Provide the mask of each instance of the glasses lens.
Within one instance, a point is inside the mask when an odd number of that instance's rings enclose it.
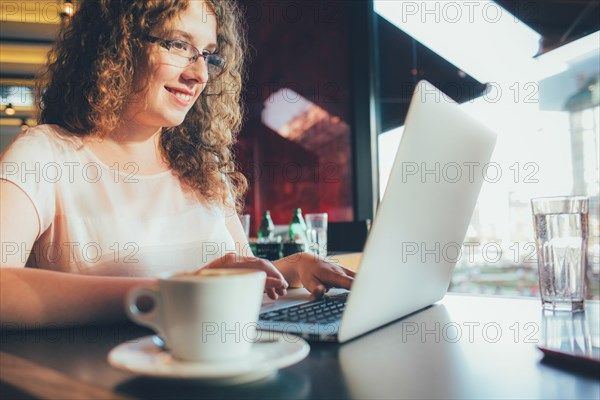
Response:
[[[185,42],[181,41],[172,41],[168,50],[169,58],[170,62],[174,65],[184,67],[189,65],[191,59],[195,56],[195,52],[191,46]]]
[[[216,75],[220,74],[223,70],[225,65],[225,61],[223,57],[222,57],[218,55],[211,54],[213,55],[209,55],[206,59],[209,75]]]
[[[196,49],[186,42],[180,41],[172,41],[167,49],[168,59],[169,64],[182,67],[186,67],[199,59],[204,59],[204,58],[197,53]],[[223,70],[226,63],[224,58],[219,55],[211,54],[205,57],[205,61],[210,76],[214,76],[220,74]]]

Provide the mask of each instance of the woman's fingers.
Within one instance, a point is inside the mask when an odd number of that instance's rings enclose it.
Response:
[[[267,273],[267,279],[266,286],[271,286],[275,287],[279,289],[285,289],[289,286],[287,282],[281,273],[277,270],[273,264],[267,261],[262,259],[258,259],[254,258],[255,261],[251,261],[248,265],[250,268],[254,268],[259,269]]]
[[[336,263],[325,261],[327,260],[322,260],[322,263],[327,263],[331,266],[333,266],[333,269],[337,270],[353,278],[356,276],[356,272],[348,268]]]
[[[272,278],[279,280],[280,284],[283,288],[287,288],[289,285],[283,276],[275,266],[270,262],[266,260],[254,257],[245,257],[234,253],[230,253],[214,261],[208,265],[208,268],[251,268],[261,270],[267,273],[267,279]],[[273,284],[272,286],[277,286]]]
[[[275,288],[271,287],[267,288],[265,290],[269,298],[274,299],[272,300],[276,300],[278,299],[278,295],[276,292]]]
[[[286,287],[284,283],[280,280],[278,278],[268,277],[267,278],[265,285],[266,289],[271,289],[280,296],[285,296],[287,293]]]
[[[276,289],[279,293],[279,290],[286,289],[286,285],[278,278],[271,277],[267,277],[265,284],[265,287],[270,288]]]
[[[335,287],[349,289],[353,282],[354,278],[356,274],[348,269],[336,264],[331,264],[324,262],[322,262],[318,269],[316,274],[318,279],[322,282],[328,287]]]
[[[356,276],[356,272],[340,265],[338,263],[337,266],[341,268],[345,273],[353,278]]]
[[[302,277],[302,282],[306,289],[310,291],[317,299],[323,296],[329,288],[333,287],[350,289],[354,279],[355,273],[341,266],[333,264],[320,260],[304,270]]]
[[[337,287],[339,288],[350,289],[351,286],[354,280],[354,277],[329,270],[325,272],[324,277],[320,280],[325,280],[329,286]]]
[[[315,279],[308,282],[304,285],[307,290],[316,298],[319,299],[323,297],[327,291],[328,290],[325,285],[321,282]]]

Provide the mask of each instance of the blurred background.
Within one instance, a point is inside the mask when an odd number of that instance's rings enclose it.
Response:
[[[460,103],[464,109],[500,134],[491,167],[486,172],[486,178],[451,286],[452,291],[507,295],[538,296],[537,270],[530,205],[532,196],[585,195],[590,199],[590,236],[588,246],[588,297],[600,298],[599,145],[600,117],[600,2],[590,0],[405,1],[401,0],[310,1],[239,0],[246,15],[251,50],[244,96],[247,116],[236,150],[238,164],[251,182],[245,209],[252,216],[251,235],[255,237],[263,210],[270,210],[275,224],[287,225],[296,206],[307,212],[328,212],[331,223],[358,222],[373,218],[379,200],[383,197],[415,82],[425,78]],[[0,150],[4,149],[24,127],[36,125],[32,84],[61,25],[68,23],[78,1],[0,1]]]

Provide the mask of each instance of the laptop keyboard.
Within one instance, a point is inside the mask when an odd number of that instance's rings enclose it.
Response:
[[[325,297],[321,299],[277,310],[267,312],[260,314],[260,320],[279,322],[292,322],[315,323],[331,323],[339,320],[344,310],[349,292],[336,295]]]

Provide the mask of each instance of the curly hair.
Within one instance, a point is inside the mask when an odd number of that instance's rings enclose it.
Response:
[[[165,29],[176,16],[187,8],[192,0],[83,0],[69,24],[62,29],[49,55],[46,67],[37,80],[39,123],[56,124],[79,136],[92,135],[103,136],[115,129],[132,95],[141,93],[145,90],[134,85],[136,73],[141,74],[147,58],[144,39],[152,30]],[[243,195],[247,189],[247,180],[236,167],[232,149],[243,120],[243,109],[240,100],[247,44],[241,12],[234,0],[203,0],[215,15],[217,22],[217,44],[219,53],[228,61],[221,74],[210,79],[205,89],[179,126],[163,128],[160,139],[162,155],[171,169],[184,185],[199,193],[208,201],[214,201],[241,210]]]

